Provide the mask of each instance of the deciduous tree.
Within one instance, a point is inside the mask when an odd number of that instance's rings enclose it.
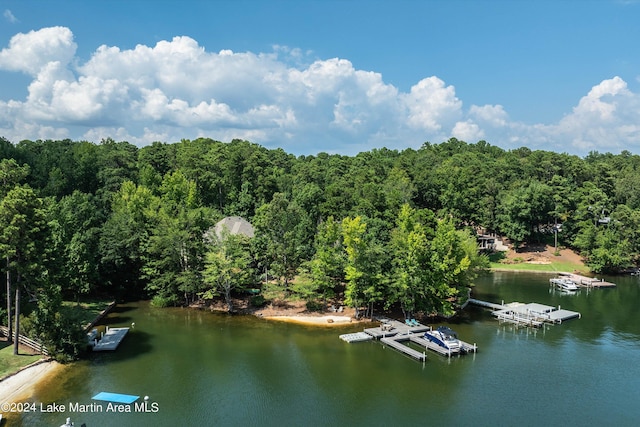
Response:
[[[248,238],[241,234],[230,234],[224,230],[222,234],[214,243],[206,254],[205,265],[202,275],[204,283],[210,287],[202,295],[204,299],[209,299],[216,295],[223,294],[229,312],[233,312],[232,292],[251,284],[252,273],[250,269],[251,259],[249,248]]]

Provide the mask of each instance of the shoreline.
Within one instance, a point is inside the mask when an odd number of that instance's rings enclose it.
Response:
[[[283,322],[303,324],[306,325],[323,326],[330,327],[347,325],[353,323],[357,323],[360,322],[348,316],[337,316],[333,315],[317,316],[309,316],[297,314],[298,315],[284,315],[262,316],[257,316],[267,320]]]
[[[0,402],[16,402],[27,399],[31,396],[34,389],[43,381],[61,369],[63,365],[50,359],[44,358],[0,379]],[[252,314],[256,317],[271,321],[294,323],[309,326],[329,327],[344,326],[356,323],[361,323],[365,320],[357,320],[348,315],[322,315],[302,313],[293,309],[291,314],[275,313],[267,315],[259,310]],[[538,273],[553,274],[558,272],[538,270],[499,268],[490,268],[489,271],[494,272]],[[109,310],[102,312],[97,318],[104,316]],[[113,303],[109,308],[113,307]]]
[[[65,366],[57,362],[50,358],[45,357],[12,373],[0,379],[0,403],[12,403],[26,400],[31,397],[35,388],[41,383]],[[89,330],[98,322],[103,318],[118,304],[114,301],[98,314],[94,320],[83,327],[85,333]]]
[[[50,359],[42,359],[23,368],[15,373],[6,376],[0,380],[0,402],[7,403],[12,403],[21,401],[30,398],[34,388],[40,383],[49,377],[63,367],[63,365]]]
[[[558,274],[559,272],[558,271],[538,270],[520,269],[498,268],[490,268],[489,271],[492,272],[506,272],[529,273],[533,273],[554,274]],[[588,272],[582,272],[574,268],[574,272],[578,272],[575,274],[588,274]]]

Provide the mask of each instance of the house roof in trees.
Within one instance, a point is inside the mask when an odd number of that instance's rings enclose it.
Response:
[[[254,227],[245,219],[239,216],[230,216],[224,218],[215,225],[215,232],[219,240],[225,227],[228,230],[230,234],[242,234],[250,238],[254,237]]]

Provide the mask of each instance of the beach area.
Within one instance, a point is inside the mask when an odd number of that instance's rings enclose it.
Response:
[[[289,301],[285,303],[275,304],[270,304],[259,309],[248,312],[260,318],[271,321],[295,323],[312,326],[343,326],[347,324],[368,321],[370,319],[360,320],[355,319],[355,309],[339,305],[327,308],[327,310],[318,312],[314,311],[309,311],[304,301]]]
[[[44,359],[28,366],[22,369],[18,372],[10,375],[0,380],[0,403],[11,403],[23,401],[32,395],[34,387],[65,367],[61,364],[50,360]]]
[[[297,315],[278,315],[274,316],[261,316],[265,319],[269,320],[303,324],[307,325],[324,326],[343,326],[352,322],[354,319],[348,316],[329,315],[321,316]]]

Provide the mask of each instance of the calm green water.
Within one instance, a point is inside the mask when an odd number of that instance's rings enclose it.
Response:
[[[347,344],[338,339],[339,334],[363,329],[361,325],[342,328],[317,328],[270,322],[251,317],[232,317],[185,309],[154,309],[144,302],[120,306],[107,320],[113,326],[137,325],[115,353],[96,354],[91,360],[74,365],[41,387],[29,401],[47,404],[91,403],[91,397],[102,390],[150,397],[157,405],[157,413],[32,413],[11,419],[10,425],[39,426],[60,426],[69,415],[77,426],[159,426],[334,425],[355,426],[414,424],[427,425],[602,425],[631,426],[640,425],[640,278],[610,278],[619,285],[614,289],[598,289],[569,296],[550,291],[546,274],[494,273],[480,280],[473,296],[496,302],[537,302],[582,312],[582,318],[537,330],[518,329],[500,324],[484,309],[470,308],[452,326],[463,340],[479,344],[478,354],[448,359],[429,352],[427,363],[417,362],[375,342]]]

